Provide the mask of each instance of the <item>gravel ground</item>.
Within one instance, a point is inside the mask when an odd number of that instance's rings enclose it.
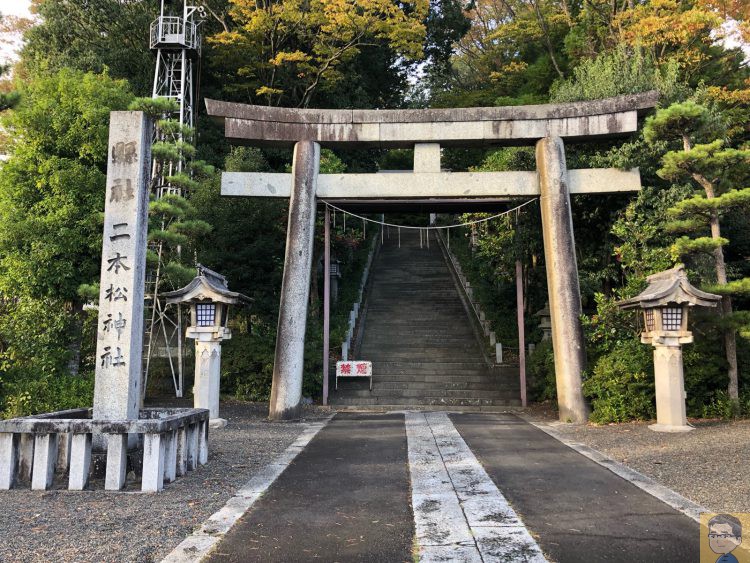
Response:
[[[579,426],[559,424],[554,428],[570,439],[583,443],[640,472],[715,512],[750,512],[750,472],[747,465],[750,460],[750,421],[746,420],[728,422],[713,420],[698,420],[690,419],[690,423],[697,428],[693,432],[675,434],[655,432],[648,429],[649,422],[622,423],[601,426],[591,425]],[[534,419],[547,421],[556,420],[553,413],[543,408],[536,407],[527,413]]]
[[[113,493],[104,491],[70,492],[63,489],[44,492],[25,490],[0,491],[0,562],[142,562],[159,561],[207,518],[224,505],[240,486],[293,442],[303,429],[303,423],[270,423],[263,420],[267,415],[267,404],[226,403],[222,405],[221,415],[230,422],[226,429],[213,431],[209,437],[209,463],[165,486],[164,491],[158,494],[141,494],[131,485],[134,492]],[[327,416],[328,412],[315,407],[305,407],[304,414],[307,420]]]

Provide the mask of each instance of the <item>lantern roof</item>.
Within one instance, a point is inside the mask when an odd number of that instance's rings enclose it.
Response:
[[[535,313],[534,312],[534,316],[541,317],[549,317],[551,316],[549,308],[549,302],[546,302],[544,307]]]
[[[228,282],[224,276],[197,263],[197,275],[189,284],[182,288],[174,291],[164,293],[168,304],[191,302],[211,301],[229,304],[250,304],[253,300],[249,297],[237,292],[233,292],[228,289]]]
[[[684,304],[691,306],[701,306],[714,307],[723,298],[719,295],[705,292],[694,287],[688,280],[684,265],[679,264],[674,268],[651,275],[647,277],[648,287],[637,296],[617,303],[622,309],[641,308],[654,308],[664,306],[671,303]]]

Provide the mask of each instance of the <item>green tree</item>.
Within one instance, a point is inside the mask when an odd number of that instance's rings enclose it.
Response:
[[[42,22],[30,28],[24,35],[25,43],[21,53],[21,73],[34,75],[43,72],[55,72],[64,68],[69,68],[100,73],[106,70],[111,77],[128,80],[134,92],[141,95],[150,94],[153,78],[153,56],[150,51],[148,41],[150,24],[158,14],[158,2],[145,1],[99,0],[89,0],[82,2],[71,0],[34,0],[32,7]]]
[[[704,253],[712,256],[716,284],[711,289],[723,295],[722,312],[725,320],[724,343],[729,376],[728,393],[731,401],[739,401],[736,326],[732,321],[732,294],[750,292],[750,278],[729,281],[723,246],[730,242],[721,233],[720,218],[731,210],[750,207],[750,188],[743,188],[750,180],[750,150],[729,149],[721,139],[701,144],[695,142],[712,134],[711,126],[715,119],[708,109],[693,102],[689,101],[660,110],[646,121],[644,137],[651,142],[661,139],[676,139],[682,143],[682,150],[669,151],[664,155],[659,175],[670,180],[686,180],[694,182],[699,191],[669,209],[674,220],[670,226],[672,231],[694,233],[696,237],[681,236],[672,247],[675,258],[696,253]]]
[[[152,146],[153,169],[151,192],[149,236],[150,249],[147,257],[152,270],[160,269],[160,292],[181,287],[195,276],[194,259],[199,239],[211,232],[211,225],[197,217],[197,211],[190,201],[190,196],[200,188],[202,183],[210,183],[215,175],[213,167],[201,160],[195,158],[196,150],[194,143],[195,130],[170,117],[179,109],[175,101],[162,98],[138,98],[131,103],[130,109],[147,112],[155,121],[154,142]]]
[[[46,303],[49,315],[68,314],[66,331],[70,341],[49,342],[48,354],[55,354],[54,347],[63,348],[72,343],[70,371],[77,370],[85,299],[78,294],[79,285],[92,283],[98,278],[101,247],[101,220],[104,203],[109,112],[126,108],[132,97],[126,83],[101,75],[65,70],[53,75],[32,80],[20,87],[20,104],[6,117],[5,126],[11,139],[10,158],[0,169],[0,290],[12,314],[39,310],[39,303]],[[10,332],[3,335],[11,356],[26,353],[14,348],[30,336]],[[32,323],[20,323],[21,328],[33,330]]]

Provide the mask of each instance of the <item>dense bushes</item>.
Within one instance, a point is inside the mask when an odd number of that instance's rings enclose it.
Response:
[[[127,83],[106,76],[65,69],[56,73],[31,79],[22,85],[19,105],[4,120],[3,125],[11,140],[7,150],[9,157],[0,170],[0,398],[0,410],[5,416],[25,414],[91,404],[93,376],[76,376],[79,372],[92,371],[96,315],[89,315],[84,309],[85,298],[77,292],[82,283],[90,285],[98,281],[104,199],[109,115],[111,110],[124,110],[132,98]]]
[[[7,418],[30,415],[46,412],[91,406],[93,401],[94,381],[94,375],[91,371],[74,376],[67,375],[44,375],[32,377],[25,373],[14,374],[4,373],[0,379],[0,417]]]
[[[635,419],[640,420],[653,418],[655,414],[654,398],[655,394],[653,372],[650,347],[643,345],[636,339],[615,342],[612,351],[598,358],[585,381],[583,387],[585,396],[590,398],[592,409],[591,420],[595,422],[620,422]]]

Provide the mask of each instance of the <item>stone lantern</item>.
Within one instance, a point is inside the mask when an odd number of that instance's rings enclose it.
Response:
[[[700,291],[689,283],[683,264],[672,269],[652,275],[647,278],[649,285],[642,293],[635,297],[617,303],[622,309],[640,308],[643,312],[645,330],[641,336],[641,341],[654,346],[654,363],[656,394],[657,423],[648,427],[654,431],[671,432],[686,432],[693,429],[687,422],[686,416],[683,366],[681,346],[694,340],[692,334],[688,329],[688,307],[697,306],[715,307],[721,300],[721,296]]]
[[[251,299],[244,295],[230,291],[225,277],[199,264],[197,268],[199,274],[184,288],[164,294],[168,304],[190,303],[191,326],[187,329],[186,336],[195,340],[195,364],[194,407],[199,408],[207,408],[210,412],[210,428],[223,428],[226,424],[226,420],[219,418],[221,342],[231,338],[231,332],[227,325],[230,305],[251,303]]]
[[[336,304],[338,297],[338,289],[339,281],[342,276],[341,271],[341,261],[333,259],[335,260],[331,260],[329,273],[330,279],[330,294],[332,302]]]
[[[535,313],[535,316],[539,317],[539,328],[543,331],[542,341],[546,341],[551,340],[552,332],[551,317],[549,309],[549,304],[547,301],[544,308]]]

